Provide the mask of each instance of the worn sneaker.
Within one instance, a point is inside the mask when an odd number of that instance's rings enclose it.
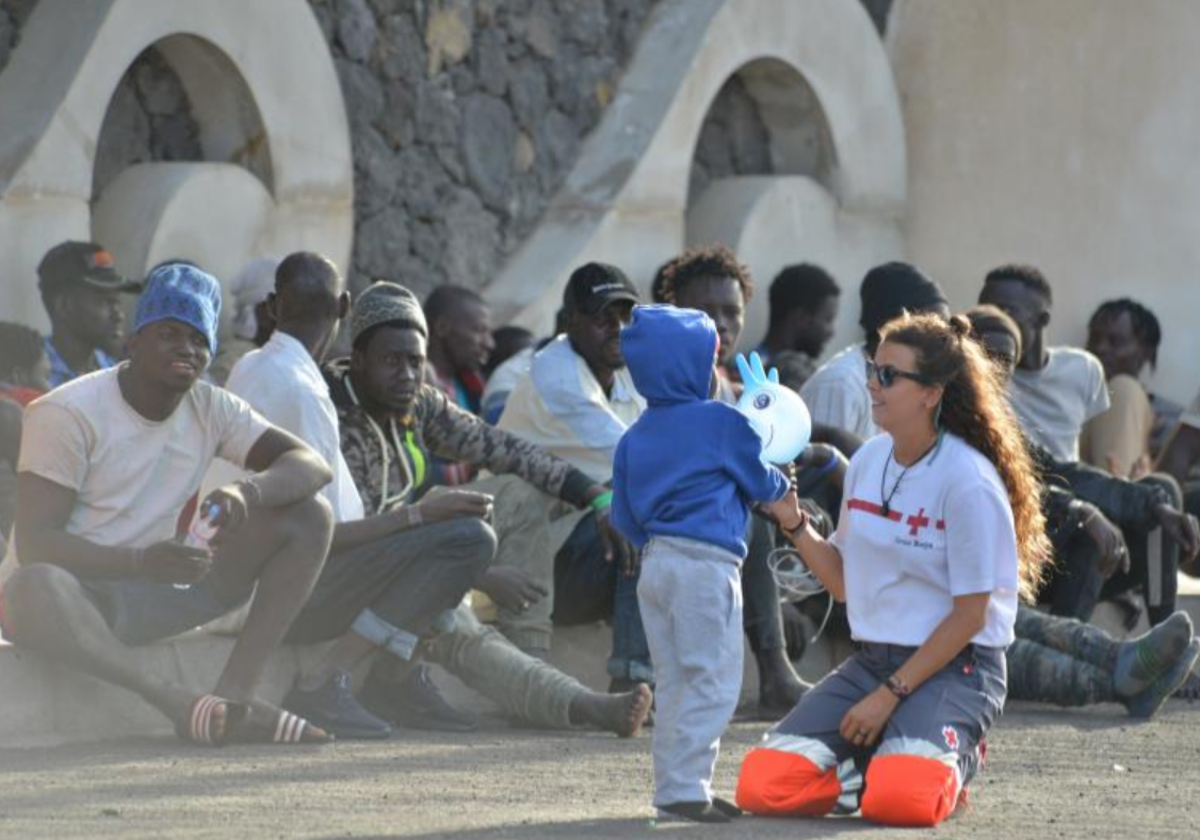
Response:
[[[1183,685],[1200,656],[1200,638],[1194,638],[1171,669],[1157,679],[1139,695],[1124,701],[1129,714],[1133,717],[1144,718],[1152,717],[1175,691]]]
[[[727,816],[735,819],[743,816],[743,810],[733,803],[720,797],[714,796],[712,803],[715,808]]]
[[[673,803],[657,806],[657,814],[659,822],[667,822],[680,820],[699,823],[720,824],[731,823],[735,816],[718,807],[714,803],[703,801],[690,801],[686,802]]]
[[[1113,678],[1113,686],[1118,697],[1122,699],[1133,698],[1145,691],[1160,677],[1172,669],[1193,637],[1193,626],[1188,614],[1179,610],[1141,636],[1119,644]]]
[[[370,712],[356,699],[352,691],[350,674],[339,672],[314,691],[303,691],[295,686],[283,701],[283,707],[339,739],[380,740],[390,738],[391,728],[388,723]]]
[[[362,701],[372,712],[398,726],[415,729],[451,732],[472,732],[478,727],[478,720],[474,715],[454,708],[448,703],[431,677],[428,666],[418,665],[402,682],[390,683],[371,676],[362,692]]]

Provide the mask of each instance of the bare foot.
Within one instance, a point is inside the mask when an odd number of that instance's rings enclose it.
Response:
[[[581,722],[609,731],[623,738],[634,737],[639,733],[650,712],[654,697],[648,685],[638,684],[629,692],[618,694],[604,694],[589,692],[577,698],[572,708],[572,719],[578,717]]]

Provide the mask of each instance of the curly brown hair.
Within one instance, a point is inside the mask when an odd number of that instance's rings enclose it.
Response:
[[[655,298],[667,303],[674,303],[678,290],[695,280],[706,278],[733,278],[739,284],[746,304],[750,301],[754,291],[754,284],[749,268],[739,263],[733,251],[723,244],[717,244],[706,248],[689,250],[665,264],[660,268],[654,284],[657,288]]]
[[[1041,584],[1052,553],[1041,508],[1042,484],[1017,420],[1009,404],[1003,382],[981,345],[972,337],[970,321],[958,314],[948,323],[936,315],[906,313],[886,324],[880,331],[881,341],[910,347],[916,355],[918,373],[943,386],[940,419],[942,427],[966,441],[993,464],[1005,485],[1014,519],[1019,567],[1019,594],[1026,600],[1032,602]]]

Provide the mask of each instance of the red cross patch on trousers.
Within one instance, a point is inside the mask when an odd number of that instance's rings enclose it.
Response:
[[[957,752],[959,744],[959,739],[956,730],[948,725],[943,727],[942,734],[947,747],[951,750]]]

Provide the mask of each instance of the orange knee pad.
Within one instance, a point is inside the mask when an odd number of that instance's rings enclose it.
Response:
[[[819,816],[827,814],[833,809],[841,793],[836,766],[824,772],[808,758],[792,753],[766,748],[756,748],[748,753],[741,768],[735,797],[738,806],[749,813],[766,816]]]
[[[957,803],[960,790],[958,775],[953,768],[937,759],[911,755],[893,754],[875,757],[868,765],[865,790],[861,807],[863,817],[877,823],[894,826],[915,827],[930,827],[936,825],[952,814]]]

